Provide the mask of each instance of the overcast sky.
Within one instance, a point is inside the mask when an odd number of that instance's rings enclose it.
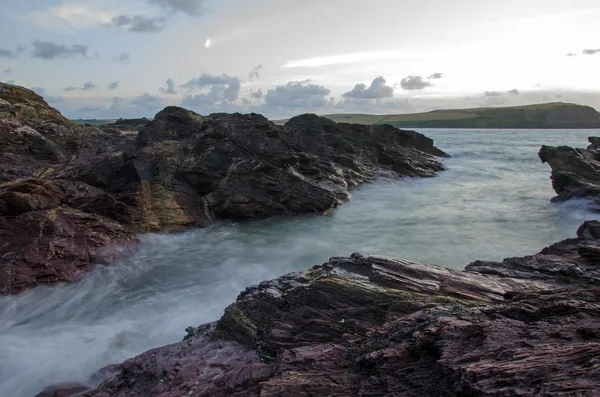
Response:
[[[375,113],[404,113],[446,108],[511,105],[556,101],[575,102],[600,108],[600,1],[594,0],[330,0],[4,0],[0,1],[0,80],[33,88],[70,118],[151,117],[165,105],[180,105],[204,114],[219,111],[259,112],[275,119],[305,112],[326,113],[356,112]]]

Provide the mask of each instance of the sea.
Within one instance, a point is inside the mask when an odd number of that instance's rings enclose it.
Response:
[[[600,130],[463,130],[421,129],[422,133],[434,139],[437,146],[453,157],[444,160],[447,170],[435,178],[421,179],[381,180],[353,190],[353,199],[329,215],[315,215],[241,223],[224,222],[205,229],[197,229],[179,234],[154,234],[143,236],[141,245],[133,256],[114,266],[100,266],[77,283],[43,287],[15,296],[0,297],[0,396],[32,397],[48,385],[72,381],[84,382],[99,368],[124,361],[149,349],[180,341],[187,327],[215,321],[247,286],[323,263],[333,256],[348,256],[354,252],[416,261],[460,269],[475,260],[494,260],[536,253],[549,244],[574,236],[579,225],[587,219],[600,219],[583,199],[556,204],[550,201],[555,194],[551,187],[550,167],[539,160],[537,153],[542,144],[586,147],[588,136],[600,135]]]

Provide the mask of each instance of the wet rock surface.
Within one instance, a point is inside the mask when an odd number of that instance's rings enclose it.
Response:
[[[444,169],[440,157],[445,155],[429,138],[412,131],[402,131],[389,126],[360,126],[336,123],[313,115],[299,116],[289,121],[286,126],[277,126],[260,115],[222,114],[203,116],[179,107],[167,107],[152,120],[120,120],[112,126],[102,129],[69,121],[31,90],[0,82],[0,284],[0,294],[15,293],[37,285],[74,280],[94,263],[110,262],[124,252],[123,247],[136,242],[135,233],[180,231],[193,226],[207,226],[220,219],[244,220],[308,213],[327,213],[350,197],[349,189],[382,177],[432,177]]]
[[[598,150],[599,138],[595,137],[589,137],[590,144],[587,149],[577,149],[566,146],[555,147],[549,146],[542,146],[539,156],[543,163],[547,163],[551,166],[552,170],[551,178],[553,187],[558,195],[554,200],[566,200],[571,198],[584,197],[598,198],[600,195],[600,151]]]
[[[501,263],[475,262],[461,272],[435,266],[359,255],[332,259],[327,263],[303,272],[294,273],[245,289],[218,322],[187,329],[188,335],[179,343],[151,350],[122,364],[121,373],[85,395],[90,397],[239,396],[595,396],[600,388],[600,261],[595,253],[600,251],[600,240],[587,238],[585,230],[576,238],[560,242],[530,257],[508,259]]]

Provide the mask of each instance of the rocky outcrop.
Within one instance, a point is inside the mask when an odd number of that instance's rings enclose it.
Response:
[[[543,163],[548,163],[552,169],[552,174],[551,176],[553,187],[558,195],[554,200],[564,200],[576,197],[598,197],[600,194],[600,152],[598,149],[598,138],[590,137],[589,140],[591,144],[587,149],[576,149],[566,146],[555,147],[547,146],[542,146],[539,156]]]
[[[329,262],[306,271],[291,274],[247,288],[217,322],[186,330],[188,334],[182,342],[151,350],[123,363],[117,375],[112,374],[102,385],[86,393],[87,397],[248,396],[512,396],[594,396],[600,388],[600,241],[587,238],[598,225],[586,222],[577,238],[558,243],[533,256],[508,259],[501,263],[475,262],[464,271],[449,270],[441,267],[353,254],[346,258],[332,258]]]
[[[39,284],[73,280],[93,262],[105,262],[123,252],[123,248],[114,248],[111,255],[105,254],[108,246],[126,246],[135,242],[134,233],[180,231],[192,226],[207,226],[220,219],[252,219],[308,213],[326,213],[350,197],[349,190],[383,175],[390,177],[431,177],[444,168],[438,156],[446,155],[428,138],[413,131],[403,131],[387,126],[369,127],[335,123],[313,115],[298,116],[284,126],[277,126],[258,114],[217,114],[202,116],[178,107],[169,107],[158,113],[153,120],[121,120],[105,130],[70,122],[32,91],[21,87],[0,83],[0,256],[0,293],[14,293]],[[139,134],[127,130],[134,124],[139,127]],[[18,235],[28,236],[19,241]]]

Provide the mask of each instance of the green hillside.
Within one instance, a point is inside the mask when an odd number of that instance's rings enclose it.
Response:
[[[409,114],[383,115],[357,114],[332,114],[323,116],[337,122],[367,124],[388,124],[404,128],[600,128],[600,114],[592,107],[558,102],[523,106],[467,109],[439,110],[425,113]]]

